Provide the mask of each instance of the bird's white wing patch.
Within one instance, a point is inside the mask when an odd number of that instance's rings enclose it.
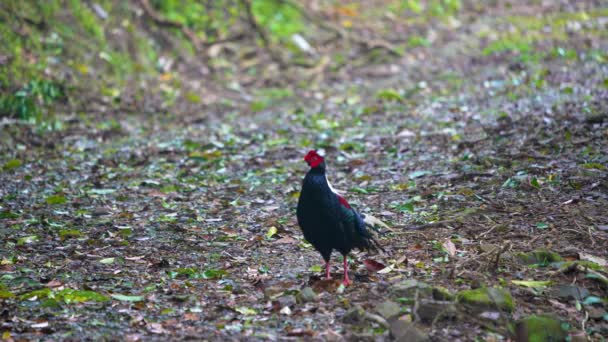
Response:
[[[379,226],[387,230],[392,231],[394,230],[391,228],[385,223],[379,219],[371,215],[366,213],[364,218],[364,222],[369,225],[372,226]]]

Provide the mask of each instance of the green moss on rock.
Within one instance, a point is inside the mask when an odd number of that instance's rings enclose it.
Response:
[[[562,327],[561,322],[557,319],[548,315],[531,315],[518,321],[515,326],[515,339],[518,341],[539,342],[562,341],[566,340],[567,332]]]
[[[504,310],[510,312],[514,310],[515,306],[513,298],[508,290],[500,288],[479,288],[472,290],[465,290],[458,293],[456,297],[458,302],[467,306],[470,308],[483,310],[488,309],[495,309]]]

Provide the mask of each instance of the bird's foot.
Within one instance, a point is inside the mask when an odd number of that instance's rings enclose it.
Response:
[[[352,284],[353,283],[349,280],[351,279],[346,278],[344,279],[343,279],[342,283],[344,286],[348,286]]]

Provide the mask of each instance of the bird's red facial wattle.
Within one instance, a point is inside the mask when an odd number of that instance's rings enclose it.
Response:
[[[308,152],[304,158],[304,160],[308,163],[311,168],[314,168],[320,165],[324,160],[324,158],[318,154],[315,150],[312,150]]]

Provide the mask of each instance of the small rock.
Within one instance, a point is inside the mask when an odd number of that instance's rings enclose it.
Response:
[[[290,307],[295,306],[296,302],[296,300],[295,296],[291,295],[286,295],[288,296],[283,296],[278,298],[278,301],[281,307]]]
[[[564,341],[567,335],[563,329],[560,321],[550,316],[544,315],[533,315],[522,319],[516,323],[515,333],[516,331],[516,341]]]
[[[95,216],[102,216],[111,214],[111,210],[105,207],[97,207],[93,210],[92,215]]]
[[[376,306],[375,310],[378,314],[386,319],[388,319],[397,315],[400,313],[401,309],[399,305],[392,301],[388,300],[381,303],[380,303]]]
[[[397,341],[420,342],[424,342],[430,340],[428,335],[416,327],[414,323],[408,322],[401,320],[396,319],[392,322],[390,326],[390,333],[393,338]]]
[[[480,317],[489,320],[494,321],[498,321],[498,320],[500,317],[500,312],[494,311],[484,311],[478,316]]]
[[[317,295],[311,287],[305,287],[299,293],[297,298],[299,302],[305,302],[303,303],[309,302],[313,302],[317,300]]]
[[[423,321],[427,322],[431,322],[437,319],[443,319],[452,318],[457,315],[457,310],[455,304],[451,302],[447,301],[438,301],[434,300],[422,299],[419,303],[418,308],[416,312],[419,318]]]
[[[347,324],[355,324],[363,322],[365,319],[365,312],[363,308],[362,307],[357,305],[346,312],[342,318],[343,322]]]
[[[434,287],[432,291],[433,297],[433,299],[441,301],[450,301],[454,299],[454,295],[447,289],[442,287]]]
[[[565,300],[573,299],[581,301],[589,295],[589,291],[585,288],[575,286],[566,284],[561,284],[556,286],[551,289],[551,293],[558,298]]]
[[[290,308],[288,307],[290,306],[287,306],[283,307],[280,311],[280,313],[288,316],[291,315],[292,312]]]
[[[412,298],[416,297],[416,293],[418,293],[418,298],[433,298],[433,288],[429,285],[423,282],[418,281],[413,279],[409,279],[394,285],[391,291],[393,296],[400,297],[405,297]]]
[[[264,296],[266,300],[269,300],[274,299],[282,295],[284,291],[285,290],[281,287],[277,286],[269,286],[271,287],[266,287],[264,290]]]
[[[457,294],[457,301],[463,304],[469,308],[477,311],[489,309],[497,309],[512,312],[515,307],[513,299],[509,291],[501,288],[479,288],[472,290],[466,290],[462,291]]]
[[[603,317],[607,317],[608,313],[603,309],[599,307],[589,306],[585,308],[589,315],[589,318],[599,320],[605,318]]]

